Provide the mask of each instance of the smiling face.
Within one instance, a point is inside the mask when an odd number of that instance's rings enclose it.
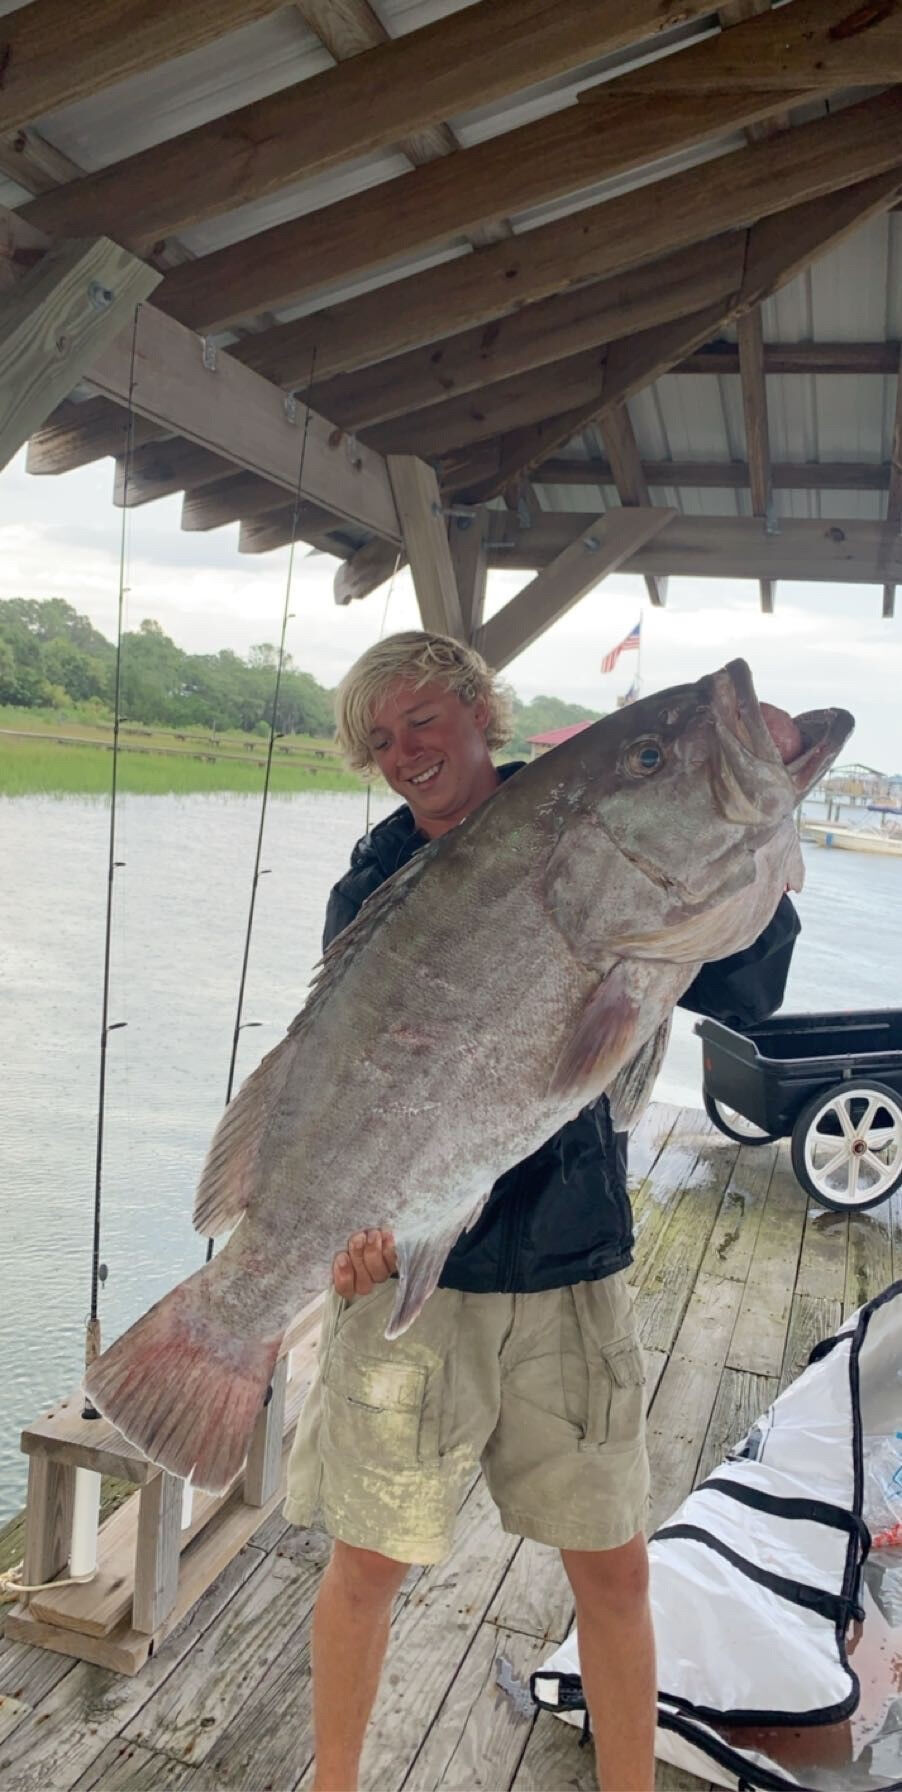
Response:
[[[482,697],[469,704],[437,680],[418,687],[402,678],[392,683],[371,714],[368,742],[373,760],[393,790],[407,802],[421,831],[432,839],[450,830],[490,795],[500,781],[485,741],[489,707]]]

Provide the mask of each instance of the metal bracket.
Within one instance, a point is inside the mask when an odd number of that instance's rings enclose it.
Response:
[[[779,520],[776,509],[773,493],[769,496],[765,516],[765,533],[769,536],[779,535]]]
[[[284,415],[289,424],[293,425],[297,423],[298,413],[298,405],[297,400],[293,394],[289,393],[284,395],[282,403]]]
[[[211,372],[217,371],[218,361],[218,351],[216,346],[209,337],[202,337],[202,363],[205,369]]]
[[[114,291],[95,279],[88,285],[88,295],[90,302],[97,310],[102,311],[111,305],[115,296]]]

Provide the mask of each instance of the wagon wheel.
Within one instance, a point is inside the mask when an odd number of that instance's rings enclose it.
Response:
[[[815,1096],[800,1112],[792,1132],[791,1157],[795,1175],[807,1192],[823,1205],[836,1211],[865,1210],[888,1198],[902,1183],[902,1102],[893,1090],[878,1082],[859,1080],[841,1083]]]
[[[702,1096],[704,1108],[709,1118],[716,1127],[730,1139],[743,1145],[758,1146],[772,1142],[775,1136],[762,1129],[735,1109],[709,1095],[707,1091],[703,1091]]]

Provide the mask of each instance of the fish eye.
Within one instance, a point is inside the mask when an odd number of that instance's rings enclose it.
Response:
[[[629,747],[625,757],[626,767],[633,775],[642,777],[651,775],[660,768],[664,761],[665,755],[660,743],[652,737],[646,737],[638,740]]]

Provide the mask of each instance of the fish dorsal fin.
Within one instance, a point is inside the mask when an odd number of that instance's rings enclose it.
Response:
[[[288,1036],[294,1038],[301,1034],[340,982],[347,971],[384,922],[386,915],[405,902],[443,845],[443,837],[429,842],[366,899],[355,917],[335,938],[325,950],[304,1007],[289,1025]]]
[[[671,1030],[672,1014],[668,1014],[666,1018],[632,1058],[618,1072],[606,1090],[611,1111],[612,1123],[616,1131],[628,1131],[635,1123],[647,1105],[657,1076],[664,1058]]]
[[[237,1095],[226,1109],[215,1130],[196,1192],[193,1219],[195,1230],[209,1237],[218,1236],[236,1223],[246,1209],[254,1189],[261,1145],[286,1082],[292,1057],[290,1040],[285,1039],[267,1055],[243,1084]]]
[[[585,1096],[602,1093],[608,1080],[614,1076],[634,1048],[639,1014],[639,1008],[632,992],[629,966],[619,962],[590,995],[570,1036],[563,1046],[552,1074],[550,1092],[555,1095],[570,1094]]]

